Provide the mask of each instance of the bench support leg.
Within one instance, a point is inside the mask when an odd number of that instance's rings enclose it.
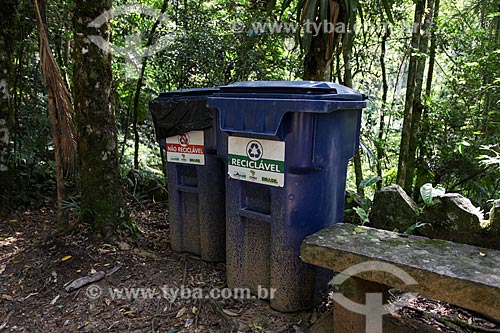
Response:
[[[388,287],[384,285],[354,277],[351,277],[342,284],[336,292],[341,294],[355,303],[359,303],[360,309],[369,309],[366,305],[367,294],[372,294],[368,296],[369,303],[374,304],[375,301],[379,304],[386,304],[388,297]],[[334,333],[381,333],[382,320],[382,316],[372,315],[369,326],[366,325],[367,321],[365,315],[351,311],[334,301],[333,314],[333,319]],[[379,311],[378,307],[375,312]]]

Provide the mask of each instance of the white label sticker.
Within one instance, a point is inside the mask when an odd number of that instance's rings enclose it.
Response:
[[[284,186],[285,143],[281,141],[263,140],[259,139],[236,137],[228,137],[228,173],[231,178],[251,182],[280,187]]]
[[[188,164],[205,165],[204,144],[204,131],[192,131],[187,133],[167,138],[166,140],[167,162],[181,163]]]

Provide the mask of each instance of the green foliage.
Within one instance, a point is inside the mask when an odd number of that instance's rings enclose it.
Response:
[[[433,85],[433,92],[427,102],[429,113],[423,120],[422,145],[425,149],[421,153],[419,168],[433,175],[432,182],[442,184],[451,191],[460,192],[479,205],[485,205],[488,200],[499,195],[497,178],[493,168],[484,170],[484,166],[478,163],[478,157],[482,157],[481,147],[499,142],[500,112],[500,85],[495,80],[495,73],[500,73],[500,58],[497,51],[500,47],[500,40],[495,29],[496,15],[490,15],[498,11],[498,7],[495,1],[468,1],[459,6],[444,2],[443,14],[438,18],[436,32],[441,51],[440,61],[447,64],[438,77],[444,77]]]
[[[496,166],[498,170],[499,168],[500,170],[500,151],[498,151],[499,145],[489,145],[485,146],[482,146],[481,149],[482,150],[486,152],[486,154],[478,156],[478,158],[482,164],[489,166]]]
[[[431,225],[428,223],[417,222],[406,229],[403,233],[403,234],[407,235],[411,235],[418,229],[427,225]]]
[[[446,191],[443,187],[439,186],[435,188],[433,186],[431,183],[425,183],[420,189],[420,193],[423,200],[426,205],[433,205],[433,198],[444,195]]]
[[[130,218],[126,219],[121,224],[121,228],[128,231],[133,237],[140,237],[142,234],[134,220]]]
[[[364,223],[369,223],[369,218],[368,214],[366,210],[360,207],[353,207],[354,210],[361,220],[362,221],[362,225],[366,224]]]
[[[351,214],[354,211],[363,225],[366,223],[369,223],[369,212],[372,205],[372,201],[367,197],[359,197],[356,193],[352,192],[351,194],[346,196],[346,204],[353,207],[352,209],[345,209],[344,213],[347,215]],[[379,179],[378,177],[370,177],[363,180],[362,183],[363,188],[367,188],[374,185]],[[356,221],[350,221],[351,223]]]
[[[302,52],[298,47],[294,32],[273,33],[251,29],[254,22],[297,22],[302,20],[321,21],[330,19],[330,1],[285,0],[281,1],[186,1],[168,2],[165,16],[170,25],[159,25],[154,38],[155,43],[161,39],[169,39],[165,48],[150,57],[143,77],[138,114],[139,146],[139,173],[131,173],[134,149],[131,114],[137,79],[130,77],[127,61],[118,55],[113,55],[113,108],[119,129],[119,151],[123,147],[122,176],[132,197],[139,200],[147,198],[166,199],[165,180],[147,103],[160,92],[168,90],[222,85],[241,80],[296,79],[302,76],[303,51],[309,51],[313,35],[302,34]],[[423,200],[428,204],[436,190],[425,183],[442,184],[448,191],[459,192],[468,197],[477,205],[487,206],[490,199],[500,197],[499,169],[500,115],[500,48],[498,3],[494,0],[468,0],[463,2],[441,1],[442,9],[434,28],[437,39],[437,65],[430,93],[423,98],[425,104],[417,162],[414,199],[418,198],[419,189],[424,188]],[[401,123],[406,88],[404,83],[407,71],[408,41],[413,13],[413,2],[408,0],[352,1],[338,0],[342,11],[341,20],[357,26],[350,64],[355,88],[370,96],[369,106],[364,110],[361,130],[363,145],[363,170],[366,177],[361,184],[367,194],[355,212],[363,221],[367,221],[374,186],[378,181],[384,186],[395,182]],[[19,42],[16,54],[16,80],[11,99],[16,111],[13,163],[17,170],[18,194],[22,203],[39,202],[46,196],[54,196],[55,190],[53,147],[45,93],[38,66],[39,57],[32,2],[22,0],[19,18],[22,28],[16,38]],[[68,82],[73,82],[71,1],[59,0],[47,3],[47,18],[52,51]],[[155,18],[137,14],[128,14],[112,20],[112,44],[127,46],[127,36],[136,35],[144,47]],[[385,32],[381,26],[386,20],[390,31],[384,56],[389,91],[384,102],[381,59],[381,42]],[[340,52],[333,52],[333,81],[343,81],[342,74],[346,67]],[[163,0],[142,0],[138,3],[160,10]],[[339,50],[343,47],[344,35],[339,33],[335,46]],[[377,176],[375,168],[379,162],[382,167],[382,177]],[[348,177],[348,187],[355,188],[351,171]],[[381,114],[385,124],[381,138],[379,132]],[[132,3],[127,0],[113,1],[114,6]],[[378,147],[384,148],[381,160],[375,155]],[[67,209],[78,209],[67,202]],[[70,188],[77,194],[73,183]]]
[[[363,179],[360,184],[361,188],[363,188],[363,189],[374,185],[375,184],[379,181],[383,179],[382,178],[378,176],[371,176],[371,177]]]

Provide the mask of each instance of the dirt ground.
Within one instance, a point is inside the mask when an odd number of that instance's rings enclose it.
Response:
[[[256,300],[214,299],[175,299],[162,291],[184,286],[206,292],[215,288],[226,288],[224,263],[214,264],[204,262],[192,255],[175,253],[170,250],[168,224],[166,220],[165,203],[134,203],[135,218],[142,235],[134,239],[123,235],[111,244],[97,244],[90,239],[90,230],[85,226],[76,222],[76,216],[71,217],[76,230],[68,237],[52,237],[56,215],[52,204],[46,202],[43,208],[23,209],[9,216],[0,218],[0,331],[13,332],[209,332],[326,332],[325,326],[331,317],[331,299],[326,297],[321,305],[310,311],[288,314],[279,313],[271,309],[266,301]],[[405,308],[395,316],[418,322],[436,332],[500,332],[499,323],[461,309],[454,308],[442,303],[417,297],[410,297]],[[129,295],[121,298],[112,293],[113,288],[151,288],[144,294]],[[72,281],[85,277],[99,280],[70,292],[66,291]]]

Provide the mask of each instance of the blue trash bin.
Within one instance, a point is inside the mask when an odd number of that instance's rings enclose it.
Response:
[[[220,134],[218,122],[218,113],[214,110],[206,107],[206,98],[219,90],[215,88],[204,88],[173,91],[161,93],[159,97],[150,102],[150,107],[160,145],[167,153],[167,175],[168,179],[170,240],[171,248],[177,252],[188,252],[198,255],[205,261],[217,262],[225,260],[225,164],[217,155],[217,141]]]
[[[207,106],[219,109],[221,130],[227,134],[229,138],[217,142],[218,155],[225,160],[228,174],[226,185],[226,253],[227,279],[229,288],[246,287],[259,296],[259,290],[274,290],[274,295],[270,299],[270,306],[286,313],[313,307],[319,290],[324,290],[329,275],[327,271],[303,263],[299,258],[301,241],[308,235],[342,220],[347,166],[359,144],[360,123],[362,110],[366,105],[365,96],[344,86],[326,82],[296,81],[257,81],[237,83],[220,88],[220,92],[208,98]]]

